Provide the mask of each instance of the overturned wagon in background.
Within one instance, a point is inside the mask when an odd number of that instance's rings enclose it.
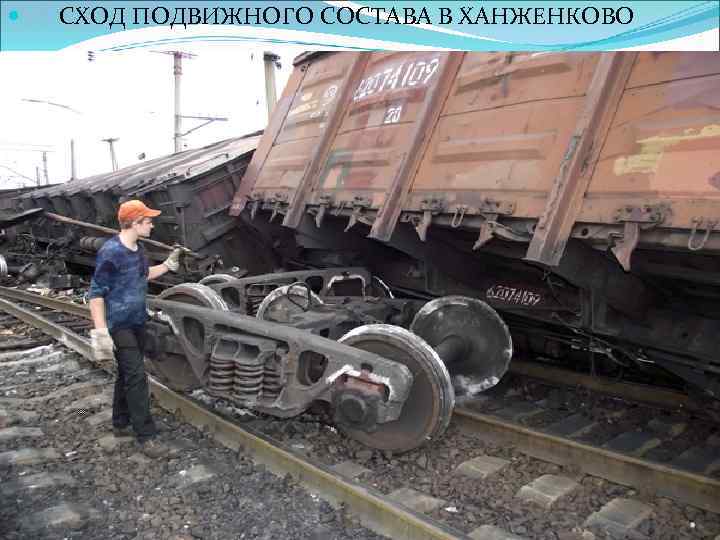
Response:
[[[13,211],[38,209],[77,220],[117,230],[117,208],[121,202],[135,198],[143,199],[149,205],[163,212],[155,221],[153,238],[170,245],[179,243],[206,257],[192,260],[184,275],[186,279],[199,278],[211,271],[226,271],[234,266],[256,273],[271,270],[276,262],[254,242],[253,236],[238,229],[242,224],[228,215],[229,206],[259,139],[257,134],[225,140],[203,147],[153,159],[111,172],[48,187],[0,197],[0,204],[12,205]],[[95,253],[108,237],[92,230],[45,218],[39,213],[35,219],[12,231],[14,242],[0,245],[0,256],[18,266],[31,264],[42,270],[57,266],[51,273],[59,273],[64,263],[91,269],[94,264]],[[167,253],[150,248],[148,253],[152,259],[163,260]]]
[[[498,309],[511,329],[516,352],[560,363],[588,362],[611,371],[674,375],[714,395],[719,395],[717,347],[720,319],[718,300],[720,232],[720,55],[714,53],[471,53],[457,52],[389,53],[315,53],[301,56],[237,191],[231,211],[268,238],[275,238],[276,249],[315,265],[361,264],[383,278],[396,294],[425,299],[457,294],[480,299]]]

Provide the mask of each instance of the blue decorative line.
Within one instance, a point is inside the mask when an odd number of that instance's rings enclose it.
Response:
[[[164,38],[152,41],[139,42],[124,44],[106,48],[98,49],[98,52],[118,52],[154,46],[179,43],[183,43],[192,41],[223,42],[241,41],[246,42],[264,42],[280,44],[296,44],[311,47],[318,47],[368,51],[376,49],[347,45],[336,45],[320,42],[289,40],[284,40],[276,38],[264,38],[260,39],[256,38],[239,36],[214,36],[193,36],[173,38]]]

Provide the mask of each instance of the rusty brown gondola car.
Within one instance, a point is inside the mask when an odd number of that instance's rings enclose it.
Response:
[[[711,52],[505,53],[435,52],[314,53],[301,56],[237,192],[231,212],[269,235],[290,229],[308,262],[362,264],[382,277],[394,290],[423,298],[460,294],[481,299],[498,309],[511,327],[516,350],[568,362],[589,349],[612,365],[649,369],[657,365],[712,395],[720,395],[717,336],[720,332],[720,258],[720,54]]]

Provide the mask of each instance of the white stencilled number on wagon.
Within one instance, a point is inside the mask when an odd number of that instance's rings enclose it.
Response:
[[[401,64],[400,66],[390,67],[380,72],[374,74],[362,80],[359,84],[353,96],[353,101],[358,101],[381,92],[409,87],[414,87],[420,85],[427,85],[437,71],[440,63],[439,57],[427,61],[421,60]]]
[[[541,302],[542,296],[538,293],[533,291],[515,287],[500,285],[493,285],[486,292],[486,298],[489,300],[494,300],[511,304],[526,306],[534,306]]]
[[[334,100],[337,94],[338,89],[338,85],[332,85],[327,88],[323,94],[323,99],[327,102]]]
[[[402,105],[395,106],[389,107],[385,113],[385,115],[383,123],[386,124],[396,123],[400,121],[402,110]]]

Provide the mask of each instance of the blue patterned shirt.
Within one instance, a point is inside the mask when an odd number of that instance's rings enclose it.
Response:
[[[146,305],[147,283],[149,264],[142,247],[138,245],[137,251],[132,251],[123,245],[118,236],[114,236],[105,242],[97,254],[95,270],[90,287],[89,298],[104,298],[107,324],[109,330],[135,327],[144,325],[147,318]]]

